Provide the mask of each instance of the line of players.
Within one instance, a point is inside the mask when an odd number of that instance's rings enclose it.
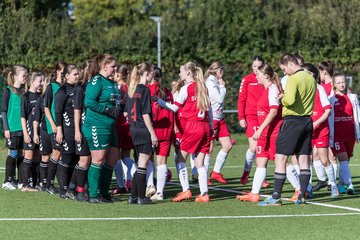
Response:
[[[108,193],[109,177],[114,167],[119,187],[113,190],[113,194],[129,192],[140,175],[141,168],[136,164],[144,151],[151,156],[152,161],[147,161],[145,169],[147,182],[146,197],[156,201],[162,200],[165,182],[172,176],[166,164],[173,141],[176,154],[175,159],[183,190],[173,201],[176,202],[191,198],[185,160],[188,155],[192,155],[192,163],[196,166],[201,192],[195,201],[202,202],[209,202],[207,186],[210,181],[207,173],[210,163],[210,154],[212,150],[212,139],[219,139],[223,149],[218,154],[210,178],[216,181],[227,183],[220,172],[232,147],[229,133],[223,117],[224,100],[226,92],[225,83],[222,79],[225,67],[219,62],[214,62],[205,74],[206,82],[201,68],[190,62],[180,66],[180,80],[176,81],[173,93],[164,87],[161,69],[145,63],[135,66],[132,71],[125,65],[116,65],[116,60],[110,55],[102,55],[86,62],[80,70],[74,65],[61,62],[57,63],[52,73],[46,78],[41,72],[33,72],[28,75],[27,69],[22,65],[14,65],[8,75],[8,85],[3,91],[2,114],[6,145],[9,150],[5,165],[5,178],[2,188],[9,190],[20,189],[25,192],[46,191],[51,194],[59,193],[60,197],[96,203],[113,202]],[[101,95],[107,90],[100,87],[99,96],[92,98],[102,80],[114,82],[118,91],[105,100],[111,104],[102,108]],[[142,83],[146,85],[153,102],[146,102],[142,96],[141,108],[131,99],[138,98],[140,93],[129,97],[128,88],[135,92]],[[151,104],[151,117],[152,127],[146,129],[140,137],[136,137],[141,126],[136,115],[144,116],[147,104]],[[109,121],[112,125],[105,130],[118,135],[117,139],[103,140],[105,134],[100,134],[103,114],[107,117],[104,121]],[[152,201],[136,194],[132,192],[129,203],[151,203]],[[146,134],[151,133],[153,127],[156,137],[151,136],[151,153],[147,147]],[[156,189],[154,182],[154,156],[157,163],[157,178]],[[135,163],[130,156],[130,152],[134,148]],[[56,176],[59,187],[53,185]],[[160,105],[173,104],[173,108]],[[134,106],[124,106],[133,101]],[[106,154],[99,158],[99,152]],[[97,114],[98,119],[90,114]],[[207,164],[203,166],[204,158]],[[126,177],[124,182],[124,169]]]
[[[307,184],[306,193],[302,193],[300,187],[305,183],[301,183],[299,162],[296,156],[291,157],[291,162],[286,165],[286,176],[296,191],[290,200],[297,201],[300,195],[304,194],[308,198],[313,198],[313,192],[325,187],[331,191],[331,197],[336,198],[341,193],[354,194],[355,190],[351,180],[349,161],[353,154],[354,143],[360,140],[359,123],[359,103],[356,95],[351,93],[350,89],[346,86],[346,78],[344,74],[339,72],[335,73],[335,68],[333,63],[329,61],[322,61],[316,66],[305,62],[300,54],[289,55],[295,61],[290,61],[286,67],[291,70],[289,75],[294,76],[300,71],[304,71],[312,76],[317,81],[317,87],[312,116],[313,126],[312,146],[313,150],[312,164],[315,170],[318,180],[317,184],[312,189],[312,177]],[[280,101],[286,87],[289,76],[285,76],[280,81],[276,73],[264,61],[262,57],[254,57],[252,65],[253,73],[243,78],[239,92],[238,109],[239,123],[241,127],[245,128],[249,141],[249,148],[246,154],[244,170],[240,182],[247,185],[249,174],[256,158],[256,168],[251,192],[245,195],[238,195],[237,198],[242,201],[258,202],[260,198],[259,193],[262,187],[267,187],[269,183],[265,181],[267,161],[275,159],[276,149],[276,138],[282,126],[281,105]],[[337,159],[340,163],[339,174],[338,170]],[[337,186],[336,181],[337,174],[339,179]],[[292,93],[295,99],[297,93]]]
[[[89,153],[100,145],[95,131],[90,132],[91,145],[93,149],[89,148],[81,126],[85,118],[86,109],[84,99],[89,80],[93,83],[95,75],[91,76],[89,69],[94,62],[87,61],[81,71],[73,65],[58,63],[50,77],[46,78],[40,73],[32,73],[28,81],[28,90],[23,96],[27,73],[25,66],[15,65],[8,76],[8,85],[3,94],[2,110],[5,134],[9,154],[6,161],[6,172],[3,188],[12,190],[19,186],[24,191],[32,191],[45,190],[52,194],[59,192],[61,197],[86,201],[86,176],[93,180],[93,175],[88,172],[92,154]],[[188,175],[185,162],[189,154],[192,159],[193,176],[197,175],[201,192],[195,200],[199,202],[209,202],[207,185],[212,183],[208,178],[212,140],[219,139],[222,149],[218,154],[210,178],[221,183],[227,183],[220,172],[232,147],[228,130],[223,117],[224,100],[226,93],[225,82],[223,81],[224,67],[220,62],[214,62],[204,75],[199,67],[190,62],[180,66],[180,80],[176,81],[172,93],[163,85],[161,69],[154,67],[145,72],[150,77],[143,77],[152,97],[151,110],[153,128],[157,137],[155,153],[157,165],[157,178],[156,189],[154,182],[154,161],[146,161],[146,197],[153,201],[143,201],[144,196],[131,195],[128,203],[133,203],[135,197],[141,198],[140,204],[163,200],[163,191],[166,180],[170,173],[166,164],[171,144],[175,138],[175,159],[182,190],[172,201],[177,202],[192,198],[188,180]],[[241,83],[239,95],[239,125],[244,127],[249,138],[249,149],[246,154],[246,161],[241,183],[246,185],[257,148],[257,163],[252,192],[249,199],[257,201],[261,186],[269,186],[265,181],[267,159],[274,159],[276,132],[281,124],[281,109],[277,97],[285,88],[283,81],[281,85],[276,83],[277,76],[260,56],[253,60],[253,73],[245,77]],[[130,156],[130,152],[134,147],[131,131],[132,107],[127,113],[118,115],[104,110],[101,114],[118,117],[113,130],[118,133],[118,143],[114,164],[101,163],[98,168],[115,169],[119,187],[113,190],[113,194],[124,193],[130,190],[137,168]],[[334,187],[337,162],[332,157],[333,165],[329,164],[327,156],[322,150],[327,149],[328,145],[321,135],[320,141],[315,144],[319,157],[314,157],[314,165],[319,181],[313,190],[326,186],[325,171],[328,176],[333,198],[338,194]],[[348,161],[352,153],[353,145],[336,135],[339,124],[335,124],[335,144],[334,150],[336,156],[340,161],[339,191],[353,193],[354,189],[351,183]],[[118,104],[116,98],[111,100],[115,105],[124,105],[130,71],[126,65],[117,65],[114,72],[107,78],[117,83],[121,98]],[[328,95],[340,96],[345,90],[332,89],[332,77],[334,70],[330,62],[323,62],[319,64],[321,80],[325,81]],[[287,167],[288,178],[296,190],[293,199],[296,199],[300,189],[295,157],[292,164]],[[324,126],[330,113],[329,106],[324,99],[323,94],[319,97],[323,109],[315,111]],[[335,122],[357,122],[353,118],[335,114]],[[92,202],[112,202],[105,192],[99,200],[96,196],[96,188]],[[19,168],[18,186],[15,183],[15,175],[16,163]],[[55,174],[58,180],[59,189],[54,187]],[[307,69],[318,79],[315,69]],[[133,154],[136,162],[140,152]],[[348,101],[343,101],[349,113]],[[143,145],[141,141],[137,140],[135,146]],[[125,166],[126,180],[122,180]],[[237,196],[241,200],[248,200],[243,196]],[[344,82],[344,76],[340,74],[339,78]],[[322,129],[321,134],[327,135],[326,131]],[[270,130],[269,125],[277,126]],[[97,129],[93,126],[89,126],[91,130]],[[50,84],[43,83],[50,79]],[[344,124],[341,128],[350,126]],[[17,120],[21,117],[20,125]],[[320,86],[317,91],[322,92]]]

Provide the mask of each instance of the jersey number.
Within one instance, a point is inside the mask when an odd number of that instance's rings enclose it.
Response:
[[[199,110],[198,116],[200,119],[204,119],[205,115],[205,112],[201,110],[200,112]]]
[[[340,150],[340,146],[339,142],[335,142],[334,145],[336,150],[339,151]]]
[[[131,110],[131,118],[135,123],[137,118],[136,111],[136,102],[134,102],[134,104]]]

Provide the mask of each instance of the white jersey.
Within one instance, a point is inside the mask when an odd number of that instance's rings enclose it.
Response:
[[[226,90],[225,86],[219,84],[218,80],[214,76],[210,75],[206,81],[205,83],[208,90],[211,107],[212,110],[213,120],[221,120],[223,116],[224,104],[224,99],[226,94]]]
[[[288,75],[285,75],[281,80],[282,89],[285,90],[288,78]]]

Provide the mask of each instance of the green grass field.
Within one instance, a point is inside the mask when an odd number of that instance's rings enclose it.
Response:
[[[35,193],[23,193],[18,190],[14,191],[0,190],[0,239],[292,239],[334,239],[340,237],[344,239],[357,239],[359,232],[360,211],[358,195],[348,196],[343,194],[339,199],[329,200],[330,193],[325,190],[315,193],[315,198],[306,205],[298,206],[283,200],[284,205],[280,207],[259,207],[252,203],[245,203],[239,201],[234,197],[242,191],[251,189],[251,182],[245,186],[240,186],[239,178],[243,170],[244,156],[247,146],[244,136],[234,135],[237,142],[233,149],[223,170],[224,176],[230,180],[230,184],[226,185],[215,184],[209,188],[212,202],[205,204],[191,201],[172,204],[171,200],[180,189],[176,177],[173,160],[168,161],[174,176],[171,184],[167,185],[165,192],[167,199],[163,202],[153,205],[141,206],[128,205],[126,201],[128,195],[117,197],[114,204],[93,205],[69,200],[62,200],[57,196],[53,196],[43,192]],[[359,146],[356,146],[355,155],[351,160],[351,169],[355,188],[360,190],[360,153]],[[0,152],[0,178],[3,179],[4,171],[4,160],[6,156],[6,149],[2,148]],[[283,198],[291,197],[293,193],[290,184],[286,183],[284,189]],[[268,180],[272,185],[274,165],[271,161],[268,168]],[[271,194],[272,188],[261,191],[263,195]],[[199,194],[197,186],[192,186],[193,195]],[[216,144],[213,159],[220,148]]]

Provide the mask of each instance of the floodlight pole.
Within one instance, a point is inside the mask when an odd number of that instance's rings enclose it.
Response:
[[[156,16],[151,16],[150,19],[151,19],[157,23],[157,55],[157,65],[160,69],[161,67],[161,25],[162,17]]]

